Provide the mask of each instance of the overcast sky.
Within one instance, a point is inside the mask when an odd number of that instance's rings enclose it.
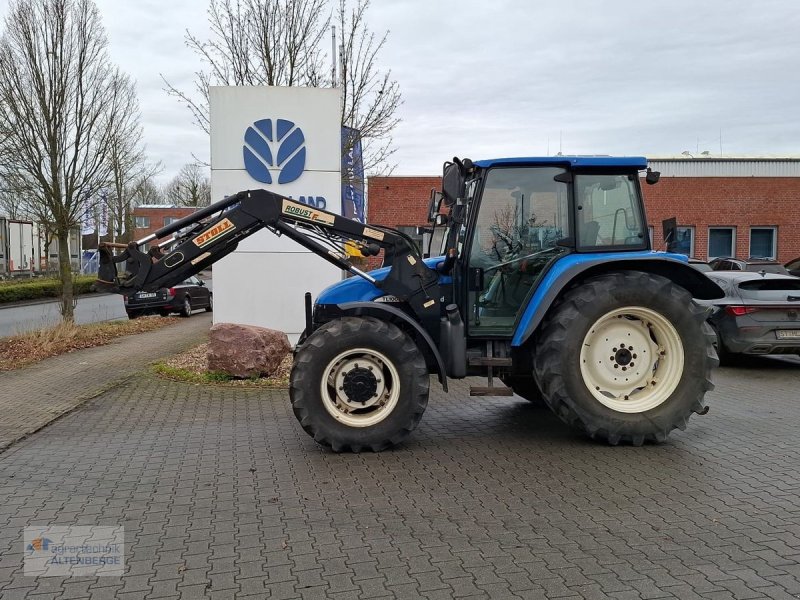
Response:
[[[391,31],[379,61],[398,80],[404,99],[395,136],[397,174],[423,175],[440,173],[442,161],[455,155],[476,158],[550,154],[611,154],[678,155],[684,151],[731,155],[796,155],[800,153],[800,11],[797,1],[676,0],[656,2],[618,0],[494,1],[373,0],[368,19],[374,31]],[[110,41],[112,58],[136,79],[149,155],[165,164],[162,179],[168,179],[195,154],[207,160],[209,140],[192,122],[189,111],[164,93],[160,73],[178,87],[190,89],[199,61],[183,44],[185,29],[201,34],[207,30],[204,0],[98,0]],[[0,0],[0,15],[7,13],[7,0]]]

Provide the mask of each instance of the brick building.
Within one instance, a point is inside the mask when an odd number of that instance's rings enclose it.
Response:
[[[740,158],[712,158],[682,159],[654,159],[650,161],[652,168],[662,173],[661,181],[656,186],[644,186],[648,220],[653,225],[653,248],[663,249],[663,242],[660,224],[663,219],[675,216],[686,241],[687,253],[705,259],[726,255],[744,258],[751,256],[767,256],[785,262],[800,256],[800,159]]]
[[[679,227],[679,240],[685,253],[703,259],[730,254],[742,259],[751,256],[772,256],[783,263],[800,256],[800,158],[665,158],[650,160],[650,167],[662,173],[660,182],[655,186],[642,185],[654,249],[664,249],[660,221],[676,216]],[[373,177],[369,179],[368,222],[395,227],[411,232],[415,226],[426,224],[426,212],[431,188],[440,189],[440,177]]]
[[[144,205],[134,208],[133,212],[134,224],[134,230],[133,239],[140,239],[159,229],[195,212],[196,208],[192,207],[184,207],[164,205]]]

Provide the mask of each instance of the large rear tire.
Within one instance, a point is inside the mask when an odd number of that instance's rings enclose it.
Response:
[[[319,443],[337,452],[380,451],[403,442],[417,426],[427,405],[429,390],[429,376],[424,358],[413,340],[396,326],[372,317],[344,317],[325,324],[308,337],[296,352],[290,379],[290,397],[293,410],[303,429]]]
[[[509,375],[501,378],[504,384],[511,388],[519,396],[528,401],[535,406],[540,407],[545,407],[546,405],[543,400],[541,391],[536,381],[533,377],[526,377]]]
[[[702,412],[704,394],[713,388],[710,371],[719,363],[708,328],[704,323],[706,310],[695,304],[687,291],[661,276],[635,271],[626,271],[593,277],[568,292],[547,317],[534,358],[534,370],[546,403],[565,422],[583,430],[591,437],[614,445],[623,442],[640,445],[646,441],[663,441],[674,428],[684,429],[691,414]]]

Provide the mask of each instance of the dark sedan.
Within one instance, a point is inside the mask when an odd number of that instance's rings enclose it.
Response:
[[[156,313],[165,316],[171,313],[179,313],[184,317],[190,317],[194,309],[204,309],[209,312],[213,310],[213,295],[203,281],[195,277],[190,277],[172,288],[162,288],[155,292],[139,292],[125,298],[125,306],[128,316],[132,319],[148,313]]]
[[[700,303],[713,306],[713,311],[708,321],[717,335],[718,351],[722,359],[733,354],[800,354],[800,278],[776,274],[740,272],[714,272],[706,274],[725,291],[725,298]]]

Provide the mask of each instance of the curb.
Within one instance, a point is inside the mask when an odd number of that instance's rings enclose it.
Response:
[[[0,444],[0,456],[4,455],[7,451],[12,451],[19,443],[48,426],[81,408],[88,402],[126,383],[136,376],[139,373],[133,373],[118,378],[103,385],[95,390],[78,397],[75,405],[59,413],[55,413],[50,420],[30,430],[23,433],[18,437],[4,444]]]
[[[50,297],[45,299],[16,301],[4,303],[0,303],[0,310],[7,308],[11,308],[29,306],[52,303],[57,303],[61,301],[57,298]],[[85,298],[96,297],[111,296],[116,295],[111,293],[103,293],[95,292],[93,293],[81,294],[75,297],[79,300]]]

